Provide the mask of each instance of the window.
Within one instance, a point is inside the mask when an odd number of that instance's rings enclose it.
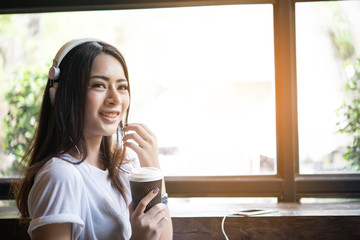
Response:
[[[346,83],[356,75],[357,60],[360,56],[360,26],[359,22],[360,4],[354,1],[338,2],[296,3],[296,31],[297,65],[298,111],[299,133],[299,157],[301,174],[338,173],[353,173],[359,171],[358,164],[351,166],[351,161],[345,161],[343,156],[347,151],[347,146],[351,146],[354,139],[354,135],[341,133],[340,128],[348,123],[343,118],[348,111],[339,111],[344,101],[353,106],[350,97],[355,91],[345,90]],[[337,123],[341,123],[340,127]]]
[[[170,196],[217,197],[276,197],[281,201],[295,201],[302,197],[326,196],[355,197],[359,194],[359,176],[357,171],[346,172],[346,178],[342,175],[323,175],[327,171],[317,172],[313,160],[311,170],[307,172],[307,146],[316,147],[315,143],[306,145],[306,138],[312,138],[311,124],[304,124],[318,113],[310,110],[317,104],[307,103],[303,89],[316,81],[304,76],[314,71],[306,64],[314,55],[306,55],[306,46],[304,40],[312,28],[301,29],[304,18],[302,12],[306,4],[312,7],[314,3],[291,3],[287,1],[261,1],[240,0],[230,2],[235,5],[190,7],[195,3],[150,3],[138,1],[132,5],[121,4],[115,5],[94,5],[82,6],[75,2],[67,6],[41,6],[30,9],[23,3],[14,7],[9,3],[5,3],[1,13],[102,9],[134,9],[107,11],[105,17],[99,17],[103,11],[30,14],[16,15],[22,22],[27,16],[28,26],[44,25],[42,30],[51,32],[46,38],[42,31],[33,42],[29,40],[19,43],[28,45],[41,61],[29,60],[34,64],[38,64],[47,69],[44,59],[50,59],[61,44],[70,38],[97,35],[118,47],[124,54],[129,65],[133,96],[132,111],[130,121],[141,121],[149,125],[158,135],[161,160],[166,176],[167,186]],[[171,131],[167,131],[157,117],[164,121]],[[83,28],[71,28],[75,21]],[[39,40],[46,43],[40,48],[36,44]],[[197,1],[198,5],[207,5],[207,1]],[[103,24],[103,28],[93,28],[95,24]],[[7,187],[8,181],[2,180],[2,186]],[[112,34],[120,31],[124,36]],[[149,6],[151,9],[135,9]],[[28,34],[36,28],[28,28]],[[180,7],[181,8],[158,8],[157,7]],[[189,166],[196,170],[189,172]],[[318,144],[319,148],[327,145]],[[360,2],[354,1],[356,7]],[[56,25],[45,25],[52,22]]]
[[[241,5],[132,10],[122,11],[98,11],[9,15],[9,24],[24,30],[10,36],[4,37],[10,47],[7,56],[15,49],[21,54],[12,63],[4,65],[8,72],[4,84],[14,77],[13,71],[9,73],[9,68],[18,69],[21,64],[33,63],[31,68],[41,68],[46,73],[46,66],[51,63],[52,56],[62,44],[70,39],[86,36],[98,37],[116,45],[124,54],[129,66],[132,94],[132,103],[129,121],[146,123],[158,137],[161,164],[165,175],[248,175],[264,173],[276,173],[275,100],[274,73],[272,5],[268,4],[259,5]],[[24,27],[24,23],[33,27],[30,31]],[[26,52],[38,52],[38,57]],[[22,38],[21,33],[26,32]]]

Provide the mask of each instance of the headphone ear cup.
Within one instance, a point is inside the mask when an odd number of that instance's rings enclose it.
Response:
[[[52,66],[49,70],[49,71],[48,75],[49,79],[53,80],[57,80],[59,78],[60,74],[60,69],[58,67]]]
[[[54,105],[55,97],[57,88],[59,83],[55,82],[52,87],[49,88],[49,95],[51,104]]]

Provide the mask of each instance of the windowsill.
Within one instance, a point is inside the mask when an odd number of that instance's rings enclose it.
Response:
[[[360,206],[360,202],[324,203],[247,203],[238,203],[222,204],[221,202],[210,204],[201,204],[201,202],[172,206],[170,201],[170,209],[173,217],[174,235],[178,239],[224,239],[222,231],[222,223],[225,215],[224,228],[229,239],[247,239],[256,240],[263,239],[272,240],[305,239],[344,239],[351,240],[360,239]],[[229,215],[235,211],[255,208],[274,210],[271,213],[246,217]]]
[[[272,212],[266,214],[250,216],[251,217],[279,217],[284,216],[288,217],[293,216],[356,216],[360,217],[360,202],[354,201],[330,203],[282,203],[236,203],[220,202],[222,201],[203,204],[199,198],[198,201],[194,201],[183,199],[175,199],[169,198],[169,206],[172,217],[176,218],[183,217],[221,217],[228,216],[226,217],[236,216],[230,215],[236,211],[250,209],[259,209],[271,210]],[[14,206],[0,206],[0,219],[18,219],[18,209]]]
[[[350,202],[322,203],[249,203],[235,203],[221,202],[221,200],[217,203],[210,203],[202,204],[201,200],[193,202],[179,201],[175,199],[174,203],[171,198],[169,201],[169,205],[172,217],[215,217],[234,216],[231,214],[239,210],[254,209],[259,209],[271,210],[271,212],[266,214],[250,216],[253,217],[260,217],[303,216],[360,216],[360,202],[348,201]]]
[[[250,239],[254,240],[261,239],[273,240],[292,239],[344,239],[351,240],[360,239],[360,202],[322,203],[232,203],[217,202],[203,203],[200,198],[197,201],[169,198],[169,205],[172,217],[174,232],[174,239],[198,240],[199,239],[224,239],[221,225],[225,215],[227,217],[224,223],[224,228],[229,239]],[[15,206],[0,206],[0,239],[29,239],[26,233],[26,229],[18,225],[18,221],[17,210]],[[257,208],[273,210],[273,212],[262,215],[256,215],[248,217],[235,216],[229,215],[234,211]]]

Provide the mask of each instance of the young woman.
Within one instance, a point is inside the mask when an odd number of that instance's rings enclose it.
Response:
[[[130,93],[128,71],[124,58],[114,47],[104,42],[92,39],[80,39],[68,42],[59,51],[49,72],[49,79],[44,93],[37,130],[24,158],[29,161],[29,165],[20,184],[15,188],[16,201],[23,220],[29,223],[28,231],[32,239],[90,239],[108,240],[123,239],[172,239],[172,225],[168,207],[160,202],[144,214],[145,206],[158,194],[165,193],[165,189],[155,189],[142,199],[136,210],[132,210],[128,174],[131,169],[139,165],[160,168],[158,157],[156,137],[144,124],[127,123],[130,100]],[[139,162],[126,154],[125,148],[130,148],[137,154]]]

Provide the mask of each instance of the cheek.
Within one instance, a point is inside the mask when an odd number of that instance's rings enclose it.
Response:
[[[91,91],[90,90],[87,94],[86,98],[86,102],[87,106],[89,105],[93,105],[100,101],[98,94],[94,93]]]
[[[121,97],[122,109],[122,117],[124,117],[125,113],[126,113],[128,108],[129,108],[129,101],[130,103],[129,95],[125,95],[127,96],[123,96]]]
[[[101,103],[102,99],[101,98],[98,94],[92,93],[91,91],[87,93],[85,107],[85,115],[92,115],[94,109],[98,108],[98,107]]]

